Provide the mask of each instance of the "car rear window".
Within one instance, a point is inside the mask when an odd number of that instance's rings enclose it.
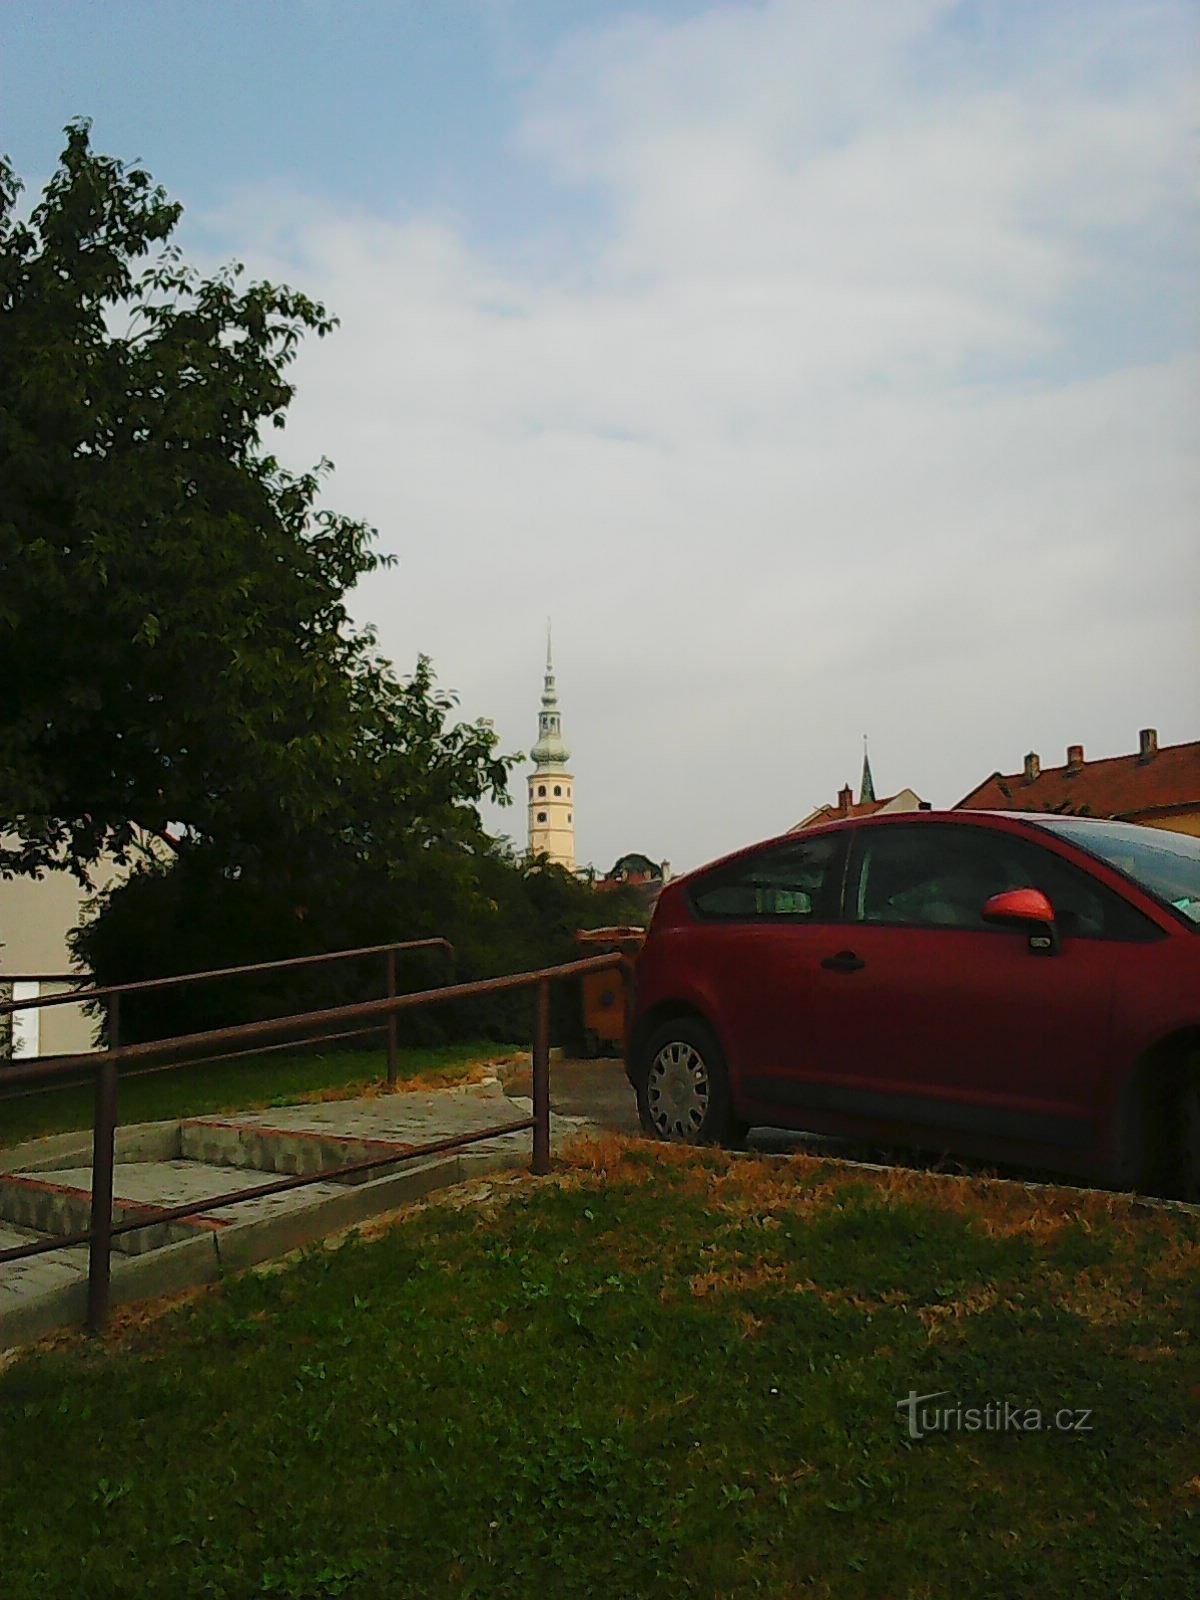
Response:
[[[842,839],[834,833],[779,845],[748,858],[744,858],[699,880],[691,889],[690,898],[695,913],[704,919],[757,921],[761,920],[802,922],[831,920],[838,893],[838,865],[841,859]]]

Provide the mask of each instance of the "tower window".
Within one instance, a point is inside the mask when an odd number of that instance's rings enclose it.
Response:
[[[537,812],[537,821],[544,824],[547,820],[547,812]]]
[[[560,797],[562,794],[562,789],[561,785],[554,785],[554,793],[555,797]]]
[[[573,822],[573,818],[572,814],[568,813],[567,820],[568,824],[571,824]]]
[[[546,786],[543,784],[538,786],[537,792],[539,797],[545,797],[547,792]]]

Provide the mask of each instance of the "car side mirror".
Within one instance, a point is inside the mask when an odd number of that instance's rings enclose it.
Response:
[[[1037,953],[1056,954],[1061,946],[1053,908],[1048,898],[1042,891],[1032,888],[1021,888],[1003,892],[989,898],[981,911],[985,923],[1028,929],[1030,950]]]

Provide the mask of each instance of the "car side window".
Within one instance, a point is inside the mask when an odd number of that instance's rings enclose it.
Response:
[[[929,825],[862,829],[851,877],[851,915],[857,922],[996,931],[981,915],[989,897],[1012,888],[1034,887],[1047,894],[1063,934],[1077,937],[1137,939],[1153,931],[1138,913],[1085,873],[1037,845],[1012,834],[975,827]]]
[[[865,923],[952,928],[985,928],[980,912],[989,896],[1014,885],[993,841],[998,838],[981,830],[927,825],[865,829],[860,831],[852,905],[854,920]]]
[[[835,920],[839,897],[843,839],[839,834],[828,834],[776,846],[701,879],[690,893],[693,908],[703,919],[809,923]]]

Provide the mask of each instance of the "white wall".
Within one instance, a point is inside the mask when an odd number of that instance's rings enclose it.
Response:
[[[7,975],[65,974],[75,970],[65,936],[78,925],[87,894],[69,873],[56,871],[39,878],[0,879],[0,984]],[[78,1004],[14,1013],[12,1045],[13,1056],[80,1052],[94,1048],[95,1019],[87,1017]],[[34,987],[26,984],[16,986],[12,998],[26,998]],[[41,992],[54,992],[70,986],[44,985]]]
[[[85,889],[67,871],[49,871],[38,878],[20,877],[0,880],[0,986],[6,985],[6,975],[66,974],[75,970],[66,935],[79,925],[86,901],[128,874],[128,868],[119,867],[111,858],[102,858],[91,871],[91,888]],[[13,1015],[13,1054],[46,1055],[83,1052],[94,1048],[99,1019],[85,1015],[82,1003],[42,1008]],[[43,984],[41,992],[67,992],[71,985]],[[157,848],[153,853],[166,855],[166,845]]]

